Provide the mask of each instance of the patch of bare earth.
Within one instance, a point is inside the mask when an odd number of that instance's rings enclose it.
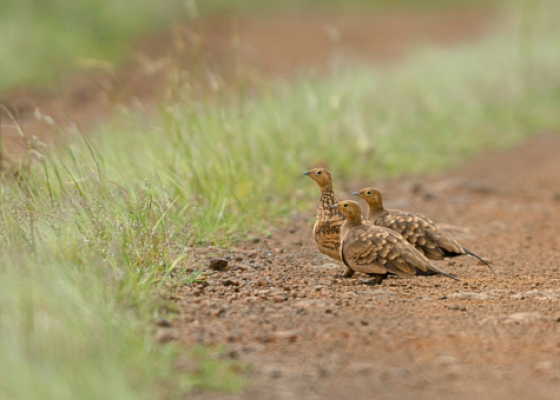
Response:
[[[169,329],[187,349],[196,343],[225,347],[224,357],[250,364],[248,387],[240,394],[196,393],[191,399],[430,399],[439,398],[470,399],[557,399],[560,388],[560,242],[558,227],[560,216],[560,137],[541,136],[507,153],[482,155],[454,172],[379,183],[389,206],[420,212],[451,228],[468,248],[490,260],[497,274],[496,278],[476,260],[465,258],[439,262],[437,266],[461,278],[460,283],[441,277],[393,278],[376,287],[355,285],[355,280],[334,278],[343,267],[317,252],[311,234],[313,213],[294,220],[290,226],[258,241],[239,245],[229,253],[222,253],[217,249],[200,249],[199,258],[230,257],[230,269],[222,272],[209,271],[205,283],[182,288],[176,300],[180,313]],[[350,193],[366,183],[334,183],[340,199],[349,198]],[[293,185],[314,185],[313,181],[295,177]]]

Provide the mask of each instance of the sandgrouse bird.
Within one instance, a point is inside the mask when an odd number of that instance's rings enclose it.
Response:
[[[332,185],[332,179],[328,170],[324,168],[314,168],[303,173],[308,175],[319,185],[321,192],[317,205],[317,210],[316,221],[313,229],[313,233],[318,250],[322,253],[334,259],[341,261],[340,253],[339,249],[340,245],[340,229],[345,219],[344,214],[331,207],[338,202],[335,196]],[[346,268],[341,277],[350,278],[354,272]]]
[[[367,283],[380,284],[389,274],[408,275],[431,275],[440,274],[455,279],[432,265],[427,258],[399,234],[391,229],[363,223],[361,209],[358,203],[354,201],[344,201],[331,206],[344,214],[347,218],[341,228],[341,241],[340,252],[342,260],[347,267],[354,271],[364,273],[375,278]]]
[[[458,241],[431,220],[421,215],[404,211],[384,208],[381,193],[375,188],[368,187],[354,193],[366,201],[369,207],[368,214],[368,220],[375,225],[388,228],[394,230],[428,258],[432,260],[441,260],[445,258],[451,258],[464,255],[469,255],[481,261],[494,273],[489,264],[480,257],[459,244]]]
[[[303,173],[308,175],[319,185],[321,192],[317,205],[317,210],[316,221],[313,230],[314,237],[319,251],[336,260],[341,260],[339,251],[340,241],[340,228],[345,219],[344,215],[336,209],[331,208],[337,202],[332,185],[332,179],[328,170],[324,168],[314,168]]]

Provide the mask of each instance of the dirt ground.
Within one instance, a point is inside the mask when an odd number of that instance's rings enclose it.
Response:
[[[224,356],[252,366],[246,374],[250,383],[241,394],[198,393],[188,398],[201,399],[435,399],[558,399],[560,388],[560,240],[558,233],[560,210],[560,137],[544,135],[505,153],[482,155],[453,172],[377,183],[390,206],[422,213],[447,226],[460,237],[464,245],[490,261],[497,274],[496,278],[476,260],[467,258],[438,262],[438,266],[460,278],[460,283],[441,277],[392,278],[375,287],[355,285],[355,279],[339,279],[334,277],[343,267],[317,252],[311,234],[313,210],[286,228],[258,241],[240,245],[230,253],[218,255],[230,257],[230,271],[209,273],[206,283],[184,288],[176,300],[181,312],[170,328],[160,328],[159,335],[167,332],[187,348],[197,344],[226,347]],[[367,184],[334,182],[339,199],[349,198],[349,193]],[[316,185],[310,179],[294,177],[294,185]],[[217,257],[210,249],[203,249],[200,257]]]

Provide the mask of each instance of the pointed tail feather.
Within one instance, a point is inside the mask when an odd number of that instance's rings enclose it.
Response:
[[[480,257],[469,250],[463,247],[462,248],[466,254],[477,259],[485,264],[491,271],[494,275],[495,277],[496,275],[492,267],[484,260]]]
[[[416,275],[421,276],[431,276],[439,274],[439,273],[428,269],[427,271],[423,271],[419,269],[416,269]]]
[[[442,271],[436,267],[430,264],[428,264],[429,268],[433,271],[440,274],[445,276],[451,279],[458,281],[460,281],[460,279],[456,278],[455,277],[448,274]]]

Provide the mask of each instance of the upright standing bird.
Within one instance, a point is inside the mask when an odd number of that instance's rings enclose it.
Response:
[[[303,173],[312,178],[319,186],[321,191],[317,206],[317,211],[316,220],[313,229],[313,233],[318,250],[322,253],[334,259],[341,261],[340,252],[340,229],[346,217],[336,209],[331,207],[337,202],[332,185],[332,179],[328,170],[324,168],[314,168]],[[351,277],[354,272],[347,268],[342,275],[344,277]]]
[[[370,283],[380,284],[389,273],[401,275],[428,275],[441,274],[456,280],[431,264],[427,258],[410,244],[398,233],[388,228],[363,223],[361,209],[358,203],[354,201],[344,201],[331,206],[346,215],[346,219],[341,228],[341,244],[340,249],[341,257],[345,265],[354,271],[365,273],[375,278]]]
[[[394,230],[431,260],[441,260],[445,258],[451,258],[466,255],[471,256],[481,261],[495,274],[490,265],[480,257],[459,244],[457,240],[432,221],[422,215],[399,210],[389,210],[384,208],[381,194],[376,188],[368,187],[354,193],[354,194],[365,200],[369,206],[368,215],[368,220],[375,225],[388,228]]]

